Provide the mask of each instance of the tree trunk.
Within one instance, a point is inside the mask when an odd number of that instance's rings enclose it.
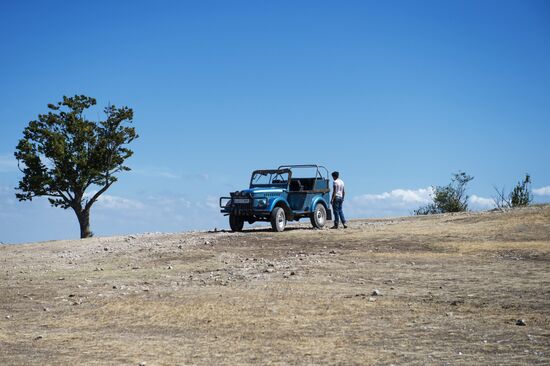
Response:
[[[80,228],[80,236],[81,238],[85,238],[92,237],[92,233],[90,230],[90,211],[85,209],[83,210],[75,211],[79,222]]]

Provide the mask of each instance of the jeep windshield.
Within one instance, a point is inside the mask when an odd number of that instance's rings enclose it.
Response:
[[[287,188],[290,177],[290,169],[281,169],[279,170],[258,170],[253,172],[251,177],[250,188],[263,187],[268,187]]]

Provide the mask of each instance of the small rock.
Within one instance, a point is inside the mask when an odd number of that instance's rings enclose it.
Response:
[[[43,310],[45,312],[49,311],[50,310],[46,307],[44,307]]]
[[[274,269],[272,268],[268,268],[264,271],[267,273],[273,273],[274,271]]]
[[[174,268],[170,265],[166,268],[169,270],[173,269]]]
[[[112,286],[113,289],[117,289],[117,286],[115,285]]]
[[[63,277],[59,277],[58,280],[61,281],[66,279]]]
[[[206,240],[204,242],[205,245],[210,245],[210,241]]]
[[[464,300],[455,300],[451,302],[450,305],[454,306],[458,306],[459,304],[463,304],[464,302]]]
[[[292,270],[290,273],[291,276],[294,276],[295,274],[294,270],[293,272]]]
[[[453,316],[453,312],[447,312],[445,315],[448,317],[452,317]]]
[[[519,319],[516,321],[516,325],[521,326],[526,326],[526,324],[525,320],[521,319]]]
[[[5,318],[7,319],[11,319],[11,316],[10,315],[6,315]]]
[[[104,247],[103,249],[104,251],[108,251],[110,249],[108,247]]]
[[[38,336],[37,336],[33,339],[35,340],[39,340],[43,338],[44,337],[40,335]]]
[[[374,296],[381,296],[381,294],[380,290],[376,289],[374,289],[371,295]]]
[[[371,302],[375,302],[376,300],[377,299],[373,297],[369,297],[368,301]]]
[[[183,247],[181,244],[179,245],[178,246],[179,249],[183,249]]]
[[[329,254],[336,254],[336,251],[335,250],[331,250],[330,252],[329,250]]]
[[[146,362],[141,362],[140,361],[139,366],[146,366]]]

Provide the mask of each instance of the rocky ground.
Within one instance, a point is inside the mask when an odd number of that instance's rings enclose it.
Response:
[[[212,232],[140,235],[0,246],[0,365],[32,365],[89,364],[98,365],[253,364],[302,365],[306,364],[377,365],[429,364],[444,365],[484,364],[550,364],[550,206],[539,206],[506,212],[476,213],[352,221],[348,230],[312,230],[307,224],[293,225],[282,234],[256,228],[242,233]]]

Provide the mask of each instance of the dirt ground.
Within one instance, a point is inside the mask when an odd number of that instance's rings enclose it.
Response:
[[[511,211],[352,221],[347,230],[313,230],[305,223],[292,226],[282,234],[259,229],[239,233],[213,232],[140,235],[0,246],[0,365],[228,365],[251,364],[291,365],[402,365],[419,364],[452,365],[479,364],[487,365],[550,364],[550,206],[539,206]]]

